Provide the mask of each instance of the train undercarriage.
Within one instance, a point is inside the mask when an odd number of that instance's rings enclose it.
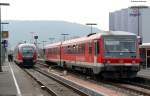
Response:
[[[89,75],[95,75],[105,78],[109,78],[114,79],[121,78],[119,79],[124,78],[135,78],[137,73],[139,70],[139,65],[135,65],[133,66],[132,64],[128,65],[111,65],[111,66],[107,64],[107,66],[103,64],[102,66],[91,66],[83,64],[82,65],[80,64],[68,62],[63,61],[63,63],[62,61],[60,65],[60,62],[53,62],[53,63],[51,62],[51,64],[56,64],[60,67],[63,67],[65,69],[69,69],[79,71],[83,73],[85,73]],[[48,63],[48,60],[47,62],[49,65],[50,63]]]

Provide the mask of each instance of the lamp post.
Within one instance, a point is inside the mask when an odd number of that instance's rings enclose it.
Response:
[[[143,40],[142,31],[141,30],[141,26],[140,28],[141,24],[140,26],[141,21],[140,17],[142,16],[142,12],[140,12],[141,9],[145,9],[149,7],[147,6],[133,6],[129,7],[134,11],[131,13],[130,14],[130,15],[136,17],[137,19],[136,18],[137,22],[137,32],[138,38],[138,42],[141,46]]]
[[[3,24],[10,24],[6,22],[1,22],[1,29],[2,33],[1,31],[1,37],[2,41],[0,42],[3,42],[3,47],[1,47],[1,62],[2,64],[5,60],[7,49],[6,47],[8,46],[8,41],[6,40],[8,37],[8,31],[4,30],[3,29]],[[5,43],[4,44],[4,42],[5,42]]]
[[[9,3],[0,3],[0,72],[2,72],[2,57],[1,52],[2,54],[1,47],[1,6],[9,6]]]
[[[38,41],[37,43],[38,35],[36,35],[34,36],[35,42],[36,48],[37,46]]]
[[[45,52],[44,45],[45,47],[45,42],[48,42],[43,40],[42,42],[43,44],[43,57],[44,59]]]
[[[29,32],[31,35],[31,39],[30,43],[35,43],[31,41],[34,41],[34,36],[35,32]]]
[[[91,27],[91,35],[92,33],[92,26],[94,25],[98,25],[95,23],[86,23],[86,25],[90,25]]]
[[[60,34],[64,36],[64,39],[63,40],[65,41],[67,35],[70,35],[68,34],[64,33]]]
[[[43,46],[43,51],[44,49],[45,43],[48,42],[43,40],[42,42]]]

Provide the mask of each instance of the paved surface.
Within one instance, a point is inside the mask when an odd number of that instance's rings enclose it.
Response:
[[[0,72],[0,96],[49,96],[49,94],[45,91],[40,88],[41,86],[36,82],[22,70],[15,64],[13,62],[9,63],[7,62],[1,67],[3,68],[3,72]]]
[[[149,79],[150,79],[150,68],[146,69],[142,69],[138,72],[137,76],[142,77]]]
[[[14,94],[14,96],[18,93],[17,92],[14,82],[12,74],[10,70],[10,68],[5,62],[3,66],[2,65],[3,72],[0,72],[0,96],[3,95],[1,96],[6,95],[6,96],[9,95],[7,96],[11,95],[13,96]]]
[[[6,61],[2,67],[3,71],[4,72],[0,72],[0,96],[48,96],[50,95],[46,92],[42,90],[41,89],[39,85],[29,76],[15,64],[13,62],[9,63]],[[148,78],[150,79],[150,69],[146,69],[148,70],[141,70],[139,73],[138,71],[138,76]]]

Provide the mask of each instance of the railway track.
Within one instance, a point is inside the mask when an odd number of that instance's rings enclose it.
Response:
[[[118,85],[120,86],[133,91],[139,94],[143,95],[150,96],[150,80],[138,77],[137,77],[133,79],[132,79],[117,81],[122,83],[120,84]]]
[[[136,82],[139,81],[143,81],[144,79],[135,78],[133,82],[133,80],[116,80],[115,83],[113,79],[113,81],[107,80],[93,80],[93,78],[89,79],[84,79],[87,77],[83,75],[85,74],[77,74],[79,73],[76,74],[74,75],[82,75],[82,79],[88,80],[92,82],[96,82],[96,83],[106,87],[108,87],[108,86],[112,88],[110,89],[113,89],[112,86],[115,87],[115,90],[119,90],[118,89],[122,91],[123,89],[123,92],[128,93],[131,95],[140,96],[138,95],[143,96],[150,96],[150,85],[148,85],[148,82],[150,82],[150,80],[148,81],[147,79],[145,83],[141,82]],[[71,74],[74,74],[74,73],[71,72]],[[41,62],[40,63],[41,65]]]
[[[36,81],[41,85],[41,88],[49,92],[51,94],[49,95],[56,96],[88,96],[88,95],[84,93],[79,90],[76,89],[71,86],[69,86],[64,83],[60,81],[56,80],[57,79],[45,73],[38,69],[34,68],[35,69],[24,69],[25,72],[29,75]]]
[[[142,84],[134,83],[133,85],[133,82],[131,83],[132,82],[128,83],[130,82],[126,83],[119,83],[121,82],[117,83],[118,82],[115,83],[111,81],[110,82],[106,81],[102,82],[105,83],[119,88],[119,89],[127,91],[127,93],[130,93],[136,96],[150,96],[150,91],[148,88],[147,90],[147,86],[146,88],[144,84],[142,87]]]

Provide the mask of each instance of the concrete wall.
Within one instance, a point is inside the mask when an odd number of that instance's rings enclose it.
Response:
[[[142,20],[141,27],[143,39],[143,42],[146,43],[150,42],[150,8],[149,8],[146,10],[147,9],[143,10],[142,15],[143,13]]]

